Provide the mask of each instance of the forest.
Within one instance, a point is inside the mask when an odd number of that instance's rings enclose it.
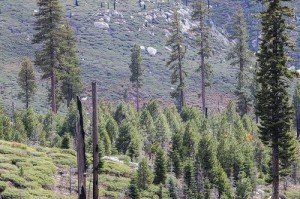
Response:
[[[125,198],[140,199],[144,198],[199,199],[286,199],[300,199],[300,88],[298,64],[298,57],[294,53],[298,48],[295,38],[297,4],[289,0],[236,1],[245,4],[261,8],[254,13],[239,5],[231,17],[231,28],[224,39],[216,25],[219,19],[213,13],[223,5],[216,0],[196,0],[144,2],[140,0],[121,2],[114,0],[107,2],[98,2],[98,7],[108,13],[115,13],[109,16],[121,19],[122,5],[133,6],[138,13],[152,12],[148,21],[139,20],[139,28],[117,30],[120,37],[130,34],[134,37],[151,27],[152,31],[147,37],[160,37],[155,43],[163,42],[163,49],[142,46],[140,40],[129,40],[129,46],[121,45],[128,54],[129,63],[120,63],[121,58],[106,54],[107,46],[97,49],[97,61],[108,60],[113,64],[125,66],[127,73],[120,73],[111,79],[114,73],[106,72],[97,77],[98,72],[105,69],[106,64],[93,68],[83,63],[81,40],[71,12],[65,12],[64,2],[57,0],[37,0],[36,9],[32,15],[31,56],[20,56],[17,66],[16,84],[10,94],[17,96],[9,101],[6,92],[0,86],[0,199],[75,198]],[[103,37],[116,31],[108,25],[111,19],[94,22],[95,27],[103,29]],[[165,12],[163,16],[166,35],[155,33],[155,24],[161,24],[153,12]],[[5,66],[9,61],[7,53],[0,55],[2,75],[10,74]],[[151,64],[156,65],[157,56],[165,56],[157,64],[167,70],[155,72]],[[88,2],[75,0],[72,4],[73,9],[88,6]],[[113,82],[125,79],[121,86],[115,87],[103,80],[105,76]],[[216,65],[227,64],[234,72],[226,73],[226,68],[221,71],[216,70]],[[251,16],[258,21],[255,32],[248,24]],[[0,4],[0,15],[8,11],[8,4]],[[223,71],[228,77],[230,86],[225,85],[226,78],[217,79]],[[92,70],[93,75],[86,77],[85,68]],[[10,77],[0,76],[0,83]],[[221,50],[217,48],[224,45],[225,49]],[[117,90],[118,94],[108,94]],[[254,37],[255,45],[250,44]],[[161,91],[152,95],[156,89]],[[129,18],[134,19],[133,13]],[[168,80],[167,86],[163,85]]]

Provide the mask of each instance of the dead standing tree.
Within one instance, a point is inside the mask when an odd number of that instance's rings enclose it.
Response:
[[[85,134],[83,126],[83,119],[82,108],[82,104],[78,96],[77,98],[77,106],[79,113],[79,123],[77,120],[77,126],[76,124],[77,130],[76,129],[77,137],[77,155],[78,175],[78,199],[86,199],[86,180],[85,176],[86,172],[86,163],[85,144]]]
[[[97,113],[97,99],[96,82],[92,82],[92,92],[93,110],[93,199],[98,199],[99,188],[98,187],[98,181],[99,163],[99,154],[98,135],[98,127],[97,120],[98,122]]]

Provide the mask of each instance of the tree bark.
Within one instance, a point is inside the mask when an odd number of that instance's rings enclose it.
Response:
[[[184,106],[185,102],[184,96],[183,79],[182,62],[181,55],[180,46],[178,46],[179,62],[179,70],[180,86],[179,84],[180,90],[180,103],[179,108],[180,110],[178,111],[181,111],[183,106]]]
[[[26,88],[25,92],[26,98],[26,109],[30,108],[29,107],[29,90],[28,75],[28,66],[26,69]]]
[[[85,146],[85,141],[84,143],[85,138],[85,134],[83,128],[83,123],[82,106],[81,102],[79,99],[79,97],[77,97],[77,105],[79,112],[79,121],[77,121],[77,146],[77,156],[78,176],[78,199],[86,199],[86,176],[85,178],[86,172],[86,165]]]
[[[201,61],[200,65],[201,73],[201,85],[202,95],[201,93],[202,101],[202,111],[205,115],[206,107],[206,101],[205,78],[205,74],[206,70],[205,65],[204,45],[203,39],[204,37],[204,25],[203,12],[200,17],[200,37],[201,41],[200,46],[201,50],[200,51],[200,57]],[[204,8],[199,8],[202,9]]]
[[[99,162],[99,154],[98,135],[98,128],[97,105],[97,97],[96,82],[93,82],[92,85],[92,89],[93,107],[93,199],[98,199],[99,192],[98,183]]]
[[[274,138],[273,142],[272,153],[272,184],[273,188],[272,199],[279,199],[279,151],[278,142],[278,138]]]
[[[56,100],[56,85],[55,78],[54,69],[52,69],[51,78],[51,97],[52,111],[53,113],[57,113]]]

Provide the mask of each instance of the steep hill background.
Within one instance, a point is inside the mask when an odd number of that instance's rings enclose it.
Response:
[[[75,0],[63,0],[62,4],[65,11],[65,18],[72,27],[77,38],[77,44],[81,63],[82,79],[86,87],[85,91],[89,98],[91,80],[96,80],[99,84],[99,94],[102,99],[114,101],[122,100],[126,88],[129,93],[129,100],[134,100],[134,95],[131,91],[131,86],[129,80],[129,66],[131,49],[134,44],[142,45],[145,70],[144,85],[142,89],[141,98],[145,101],[151,98],[156,98],[164,104],[168,104],[173,102],[169,95],[173,88],[169,80],[170,72],[165,65],[169,55],[169,49],[165,46],[172,16],[172,10],[176,7],[181,11],[183,27],[186,36],[187,54],[184,65],[188,71],[187,86],[187,101],[196,107],[200,102],[198,96],[200,92],[200,74],[195,72],[198,66],[198,58],[194,38],[189,30],[193,23],[190,19],[191,7],[191,0],[185,5],[185,1],[164,0],[142,1],[145,6],[140,7],[138,0],[118,0],[116,6],[116,10],[113,9],[113,0],[79,0],[79,6],[75,6]],[[34,52],[39,46],[33,46],[31,42],[34,31],[34,14],[37,10],[36,0],[0,0],[0,89],[1,103],[9,112],[13,101],[20,110],[22,106],[17,98],[18,87],[16,81],[19,70],[19,63],[22,58],[27,57],[33,58]],[[232,47],[232,42],[229,38],[232,27],[231,18],[239,6],[244,8],[247,19],[250,37],[249,41],[250,47],[254,52],[257,48],[257,42],[259,23],[255,15],[264,7],[252,0],[210,0],[211,23],[213,38],[213,45],[214,57],[210,60],[214,71],[211,88],[208,89],[208,109],[216,109],[219,100],[221,106],[225,106],[229,99],[233,98],[236,68],[232,67],[225,60],[226,53]],[[39,76],[39,89],[34,104],[35,108],[40,111],[48,109],[47,96],[48,81],[40,81]],[[294,22],[298,24],[298,18],[300,3],[295,3],[296,16]],[[155,56],[149,47],[157,50]],[[293,33],[295,40],[298,35],[297,31]]]

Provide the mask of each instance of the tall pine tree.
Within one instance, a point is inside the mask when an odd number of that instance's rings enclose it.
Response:
[[[184,77],[185,79],[186,73],[183,67],[183,61],[185,53],[184,42],[184,38],[182,34],[180,20],[180,15],[179,13],[176,9],[173,14],[174,16],[172,24],[171,35],[168,41],[167,42],[167,46],[170,46],[172,51],[169,59],[167,63],[167,66],[172,70],[171,79],[171,83],[174,84],[178,84],[178,85],[175,91],[171,92],[171,97],[176,99],[178,104],[177,105],[180,112],[185,103],[185,82]]]
[[[235,66],[239,66],[237,77],[238,82],[237,87],[235,92],[238,98],[237,107],[241,117],[248,113],[250,109],[251,104],[251,100],[250,91],[248,87],[249,83],[249,73],[247,74],[249,71],[250,57],[250,53],[248,47],[248,37],[247,28],[243,12],[244,11],[240,8],[237,12],[234,19],[233,24],[234,30],[231,39],[235,40],[236,42],[233,48],[229,53],[227,59],[232,60],[231,65]]]
[[[282,3],[287,2],[291,0],[284,1],[280,0],[269,0],[268,2],[266,11],[261,13],[262,21],[262,39],[258,55],[259,69],[257,75],[257,81],[261,84],[261,88],[257,94],[258,101],[257,108],[257,112],[261,120],[259,128],[260,137],[265,145],[269,146],[271,148],[272,158],[272,173],[271,175],[273,187],[272,199],[279,199],[279,184],[281,173],[280,171],[286,171],[290,166],[294,158],[295,150],[294,137],[290,134],[290,130],[292,117],[292,109],[289,102],[288,86],[288,79],[294,75],[287,69],[288,58],[286,48],[289,47],[293,47],[293,45],[290,41],[286,32],[290,27],[286,22],[287,18],[293,16],[293,10]]]
[[[131,75],[130,80],[135,88],[136,88],[136,106],[138,112],[139,110],[139,88],[141,88],[143,81],[143,74],[142,57],[141,48],[137,45],[136,44],[133,48],[131,56],[131,63],[129,67],[131,72]]]
[[[207,60],[210,56],[211,58],[212,52],[210,43],[211,37],[210,28],[208,25],[208,11],[207,7],[203,2],[203,0],[198,0],[194,1],[192,17],[193,21],[197,22],[197,27],[193,28],[193,32],[196,34],[197,42],[196,42],[200,49],[199,50],[200,59],[199,70],[201,73],[201,91],[202,105],[202,109],[203,113],[205,112],[206,108],[206,87],[210,85],[209,80],[209,76],[210,78],[212,71],[211,72],[211,67],[207,62],[206,58]]]
[[[39,12],[35,15],[37,19],[35,23],[35,29],[37,32],[34,36],[33,43],[38,44],[42,44],[42,48],[36,51],[35,60],[35,65],[39,66],[43,72],[42,79],[51,79],[51,100],[52,112],[57,113],[57,99],[56,95],[57,93],[56,89],[57,83],[57,77],[60,66],[58,59],[60,42],[60,28],[62,21],[63,12],[59,0],[38,0],[37,4],[39,8]]]

